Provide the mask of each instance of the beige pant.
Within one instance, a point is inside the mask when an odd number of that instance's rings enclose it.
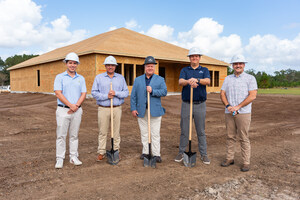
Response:
[[[99,130],[98,141],[98,153],[104,155],[106,152],[106,147],[107,137],[108,135],[110,139],[111,137],[111,133],[110,129],[111,123],[111,114],[110,107],[100,107],[99,105],[98,110],[98,126]],[[114,150],[118,150],[120,147],[120,140],[121,142],[120,135],[120,126],[122,111],[122,106],[118,106],[113,108],[113,126],[114,134]]]
[[[247,114],[240,114],[233,116],[230,114],[225,114],[225,120],[227,132],[227,160],[233,160],[234,158],[236,141],[238,136],[238,140],[240,140],[243,163],[244,164],[250,164],[250,159],[251,149],[248,131],[249,131],[251,120],[251,113]]]
[[[160,136],[161,118],[163,117],[159,116],[161,117],[151,117],[150,123],[151,133],[151,148],[153,156],[160,156]],[[141,134],[141,139],[143,146],[142,154],[149,154],[149,148],[148,129],[148,119],[147,110],[146,108],[146,113],[144,117],[145,118],[138,118],[138,122]]]
[[[69,133],[69,155],[70,157],[74,156],[78,157],[78,134],[81,122],[82,112],[82,108],[79,108],[75,113],[71,114],[66,113],[70,110],[69,108],[57,107],[56,114],[57,127],[56,132],[57,136],[56,143],[56,158],[60,158],[64,159],[65,158],[66,146],[66,139],[68,131]]]

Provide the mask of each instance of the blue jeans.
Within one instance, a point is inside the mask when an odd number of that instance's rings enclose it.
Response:
[[[205,127],[206,107],[206,102],[203,102],[199,104],[193,104],[193,117],[196,129],[198,141],[198,148],[201,155],[202,156],[207,156],[207,147],[205,131]],[[189,126],[190,108],[190,104],[185,102],[182,102],[181,113],[181,123],[180,121],[181,133],[180,138],[179,153],[183,154],[185,150],[188,145],[189,139]]]

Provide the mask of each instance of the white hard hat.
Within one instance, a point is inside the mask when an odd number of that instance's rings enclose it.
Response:
[[[78,55],[76,53],[72,52],[70,53],[68,53],[63,61],[64,62],[66,63],[68,60],[76,61],[79,65],[80,64]]]
[[[231,60],[231,63],[229,64],[238,63],[247,63],[247,61],[246,61],[244,56],[240,54],[236,55],[234,55]]]
[[[105,60],[103,64],[105,65],[109,64],[112,65],[116,65],[117,66],[118,65],[115,58],[112,56],[108,56]]]
[[[194,47],[190,49],[189,52],[188,57],[192,55],[198,55],[202,56],[202,54],[201,54],[199,49],[196,47]]]

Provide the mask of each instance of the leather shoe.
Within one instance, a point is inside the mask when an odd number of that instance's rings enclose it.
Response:
[[[163,162],[162,161],[161,157],[159,156],[154,157],[156,158],[156,162],[159,163]]]
[[[147,154],[141,154],[140,159],[143,160],[145,159],[143,158],[147,156]]]
[[[242,172],[246,172],[250,170],[250,165],[248,164],[244,164],[241,169]]]
[[[104,155],[100,154],[99,154],[97,158],[97,161],[102,161],[105,157],[105,153]]]
[[[234,164],[234,160],[226,160],[222,162],[221,165],[223,167],[227,167]]]

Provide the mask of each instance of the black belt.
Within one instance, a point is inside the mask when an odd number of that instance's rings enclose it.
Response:
[[[71,108],[65,105],[58,104],[59,107],[68,108],[70,109]],[[82,106],[80,105],[78,108],[80,108]]]
[[[206,101],[193,101],[193,104],[200,104]],[[190,104],[190,101],[182,101],[189,104]]]
[[[99,107],[110,108],[112,106],[106,106],[98,105]],[[122,105],[120,105],[115,105],[112,107],[118,107]]]

